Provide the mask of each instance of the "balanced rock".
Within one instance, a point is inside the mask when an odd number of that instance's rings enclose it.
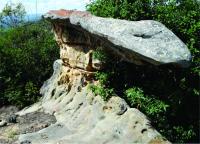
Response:
[[[19,142],[29,141],[33,144],[96,144],[94,143],[103,144],[156,143],[171,143],[163,138],[159,132],[152,128],[151,123],[145,115],[135,108],[130,108],[126,101],[118,96],[114,95],[108,101],[104,101],[101,96],[95,94],[88,88],[91,84],[95,85],[99,83],[94,78],[95,71],[103,68],[105,63],[100,59],[95,58],[94,55],[97,50],[101,50],[109,54],[110,58],[119,60],[123,60],[140,65],[147,64],[152,64],[156,65],[172,63],[184,67],[188,66],[191,56],[186,46],[175,35],[159,22],[153,21],[143,21],[133,22],[108,18],[102,18],[94,16],[86,12],[61,10],[59,11],[51,11],[43,16],[52,22],[56,40],[60,47],[60,59],[55,61],[53,66],[54,72],[50,79],[44,83],[40,91],[43,97],[39,102],[19,112],[20,116],[28,113],[40,111],[54,115],[56,118],[57,122],[37,132],[24,134],[19,136]]]
[[[120,57],[124,60],[140,65],[147,63],[158,65],[171,63],[183,67],[188,67],[191,59],[190,52],[185,44],[172,32],[159,22],[151,20],[133,21],[122,20],[110,18],[103,18],[94,16],[87,12],[76,11],[62,10],[57,11],[51,11],[42,16],[52,22],[56,36],[56,39],[59,44],[61,48],[61,58],[72,67],[77,67],[82,68],[86,70],[91,70],[93,61],[92,56],[93,51],[100,48],[106,51],[109,51]]]

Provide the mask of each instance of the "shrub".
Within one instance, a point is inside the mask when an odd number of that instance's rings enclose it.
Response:
[[[137,108],[142,110],[144,112],[149,116],[153,116],[157,114],[166,112],[166,111],[169,106],[170,105],[164,104],[166,103],[162,101],[148,96],[144,94],[143,90],[139,89],[141,88],[134,87],[136,88],[131,88],[126,90],[125,93],[128,100],[132,107],[137,107]]]
[[[90,85],[90,87],[89,87],[92,92],[96,95],[100,95],[104,101],[110,100],[109,99],[114,93],[114,89],[109,87],[109,79],[110,75],[109,73],[101,72],[96,72],[95,75],[96,80],[100,81],[99,82],[99,84],[97,85]]]
[[[49,77],[52,71],[52,64],[54,60],[58,57],[58,47],[53,37],[53,33],[51,32],[51,28],[49,24],[45,21],[37,21],[39,22],[26,23],[25,25],[16,27],[14,28],[4,29],[0,31],[0,87],[1,85],[0,94],[0,102],[3,104],[13,104],[18,106],[22,108],[23,107],[29,105],[33,103],[38,99],[39,95],[39,89],[44,81]]]
[[[111,89],[101,85],[90,85],[90,90],[96,95],[97,95],[101,96],[104,101],[108,101],[110,99],[108,98],[112,98],[110,97],[113,95],[114,91],[111,87]]]
[[[98,48],[93,52],[92,58],[93,56],[93,59],[101,60],[100,61],[105,63],[107,61],[108,57],[104,51],[102,49]]]

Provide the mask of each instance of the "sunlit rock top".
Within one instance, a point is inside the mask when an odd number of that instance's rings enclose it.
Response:
[[[150,63],[154,65],[168,64],[171,63],[183,67],[188,67],[191,59],[191,55],[186,45],[172,32],[159,22],[151,20],[133,21],[122,20],[110,18],[105,18],[94,16],[87,12],[67,10],[60,10],[56,11],[51,11],[42,16],[47,19],[53,23],[55,31],[57,35],[57,40],[60,44],[64,43],[70,45],[74,44],[79,45],[83,45],[86,47],[81,51],[86,51],[95,50],[99,45],[103,49],[112,51],[118,55],[124,60],[130,62],[140,65],[146,63]],[[79,67],[88,67],[89,64],[83,64]],[[88,62],[91,61],[90,58],[85,58],[83,61],[87,60]],[[62,33],[59,37],[59,32]]]

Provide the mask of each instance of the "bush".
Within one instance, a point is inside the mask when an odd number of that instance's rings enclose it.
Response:
[[[114,94],[114,89],[109,87],[109,79],[110,75],[109,73],[101,72],[97,72],[96,74],[95,72],[95,77],[97,81],[98,79],[99,83],[98,85],[90,85],[90,87],[89,87],[92,92],[96,95],[100,95],[104,101],[108,101],[110,97]]]
[[[166,104],[162,101],[148,96],[144,94],[144,93],[140,88],[134,87],[136,88],[131,88],[126,90],[125,92],[126,96],[132,107],[136,107],[147,114],[149,116],[155,116],[157,114],[166,112],[166,111],[169,106],[169,105]]]
[[[3,104],[13,104],[18,106],[22,108],[23,107],[29,105],[33,103],[40,97],[39,93],[39,89],[44,81],[49,77],[52,71],[52,64],[55,59],[58,58],[58,51],[59,49],[53,37],[53,33],[51,31],[51,27],[46,21],[42,21],[42,20],[37,22],[27,23],[25,25],[16,27],[17,28],[2,29],[0,32],[0,88],[1,86],[0,93],[0,102]]]
[[[102,49],[98,48],[93,52],[92,56],[94,60],[95,59],[105,63],[106,62],[108,58],[106,54]]]
[[[112,88],[110,89],[102,85],[90,85],[90,90],[96,95],[102,96],[101,97],[104,101],[108,101],[111,97],[113,95],[114,91]]]

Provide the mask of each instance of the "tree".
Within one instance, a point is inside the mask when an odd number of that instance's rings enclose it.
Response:
[[[30,22],[26,23],[21,26],[5,29],[4,31],[0,31],[0,105],[10,104],[15,105],[22,108],[36,102],[38,98],[40,98],[39,90],[45,80],[49,78],[52,72],[52,64],[54,60],[58,58],[59,50],[55,40],[53,39],[53,35],[50,24],[45,21],[41,20],[42,21]]]
[[[3,9],[1,13],[0,11],[0,25],[1,29],[3,27],[15,27],[20,25],[24,22],[24,18],[26,14],[25,8],[24,7],[21,3],[15,4],[10,4],[9,6],[8,2]]]

